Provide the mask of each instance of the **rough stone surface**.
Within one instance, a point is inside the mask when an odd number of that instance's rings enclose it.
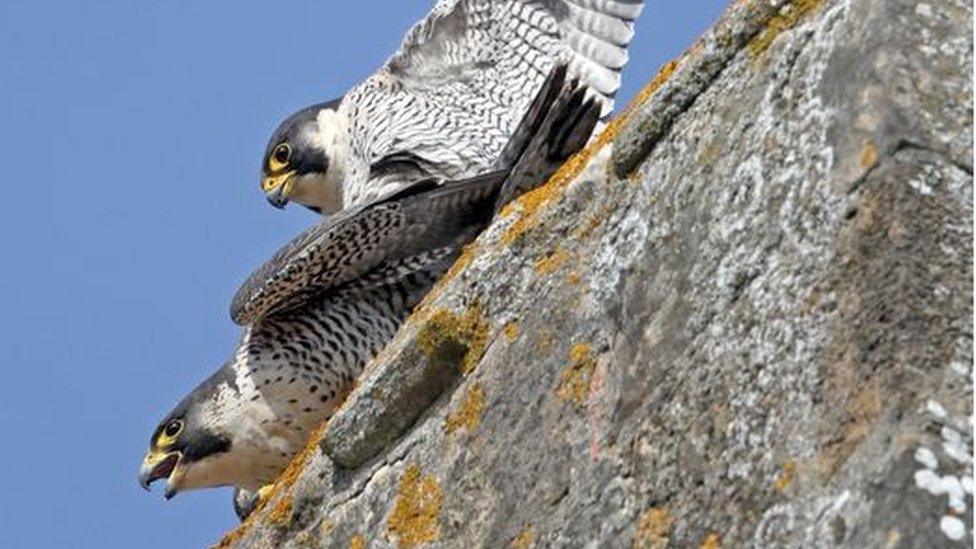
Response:
[[[658,77],[634,107],[587,153],[544,187],[519,200],[475,244],[365,374],[346,404],[253,517],[224,541],[244,547],[578,546],[605,547],[960,547],[973,545],[972,104],[972,6],[963,0],[799,0],[739,2],[684,56]]]

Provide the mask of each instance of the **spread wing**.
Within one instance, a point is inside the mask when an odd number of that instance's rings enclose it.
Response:
[[[267,315],[300,306],[313,297],[368,274],[366,279],[402,276],[403,271],[417,270],[440,260],[457,249],[459,241],[465,241],[489,219],[492,213],[491,205],[505,178],[505,173],[498,172],[437,186],[434,181],[426,185],[415,185],[404,192],[368,206],[342,212],[307,230],[277,252],[272,258],[249,277],[236,294],[231,304],[231,317],[237,324],[248,325]]]
[[[497,158],[555,63],[568,63],[571,78],[577,78],[602,104],[601,116],[609,113],[620,84],[620,70],[627,62],[627,48],[633,35],[633,22],[643,9],[643,0],[439,0],[430,14],[409,31],[399,51],[379,71],[345,96],[344,105],[355,126],[353,146],[370,166],[384,165],[387,158],[400,158],[406,151],[414,161],[412,167],[428,176],[458,178],[481,172]],[[347,204],[370,202],[404,182],[378,176],[349,189]]]
[[[583,85],[603,95],[605,110],[612,110],[612,99],[620,85],[620,70],[628,61],[627,48],[633,36],[633,23],[643,10],[643,0],[440,0],[429,15],[410,30],[399,51],[388,61],[386,68],[409,87],[432,90],[461,78],[481,85],[475,91],[489,98],[494,96],[495,105],[510,106],[513,99],[523,105],[533,97],[558,56],[569,63],[571,77],[580,77]],[[516,112],[508,116],[517,121],[522,113]]]

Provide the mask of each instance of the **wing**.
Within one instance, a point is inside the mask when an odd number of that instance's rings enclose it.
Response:
[[[399,51],[377,73],[348,94],[343,104],[355,127],[352,145],[370,166],[409,152],[426,175],[453,179],[484,171],[499,155],[555,64],[568,63],[571,75],[600,99],[604,116],[612,109],[613,98],[620,85],[620,70],[627,62],[627,48],[633,35],[633,22],[643,9],[643,0],[439,0],[430,14],[409,31]],[[404,181],[373,180],[350,187],[347,204],[365,203],[384,194]]]
[[[643,10],[643,0],[440,0],[429,15],[410,30],[400,49],[387,63],[386,68],[408,87],[432,91],[461,78],[487,85],[476,89],[486,96],[495,96],[495,104],[501,106],[521,106],[534,97],[557,57],[569,63],[571,77],[580,77],[582,85],[602,95],[605,111],[612,109],[613,98],[620,85],[620,71],[628,60],[627,48],[633,36],[633,23]],[[516,111],[508,116],[516,122],[522,115]]]
[[[439,261],[488,221],[492,213],[492,204],[505,178],[505,173],[498,172],[437,186],[435,182],[413,186],[403,192],[368,206],[343,212],[322,222],[298,236],[249,277],[236,294],[231,304],[231,317],[237,324],[248,325],[270,314],[299,306],[315,296],[349,282],[377,269],[381,276],[401,276],[403,271]]]

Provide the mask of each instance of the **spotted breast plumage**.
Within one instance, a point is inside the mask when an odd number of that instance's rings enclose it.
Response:
[[[262,166],[262,187],[270,203],[281,208],[291,200],[326,214],[374,201],[427,178],[452,181],[490,170],[554,65],[564,64],[601,104],[602,117],[611,112],[633,32],[633,23],[643,9],[643,0],[439,0],[429,15],[409,30],[400,48],[379,70],[339,99],[305,108],[285,120],[270,138]]]

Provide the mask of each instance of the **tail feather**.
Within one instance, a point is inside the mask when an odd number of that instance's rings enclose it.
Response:
[[[602,101],[577,79],[566,82],[561,68],[557,70],[546,81],[552,86],[540,93],[530,110],[536,116],[535,120],[524,119],[520,127],[535,129],[529,140],[517,148],[520,152],[500,190],[496,203],[496,212],[517,196],[535,188],[545,182],[568,159],[583,148],[592,134],[600,118]]]
[[[573,74],[581,76],[592,92],[602,97],[601,117],[607,116],[613,109],[615,96],[621,84],[620,72],[628,60],[627,48],[634,35],[634,20],[643,12],[644,0],[559,0],[566,8],[566,15],[559,20],[560,30],[564,40],[574,54],[571,66]]]

